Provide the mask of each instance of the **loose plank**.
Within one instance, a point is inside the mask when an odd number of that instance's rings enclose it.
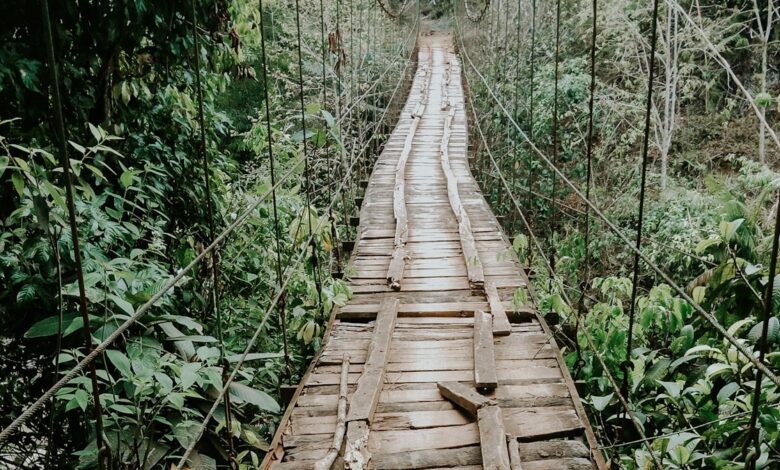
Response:
[[[512,327],[509,321],[496,287],[493,282],[486,282],[485,286],[485,290],[493,317],[493,332],[495,336],[505,336],[511,334]]]
[[[442,396],[453,402],[465,410],[473,416],[476,416],[478,410],[484,406],[495,405],[494,401],[480,394],[473,388],[458,382],[440,382],[437,385]]]
[[[485,470],[505,470],[510,468],[510,464],[505,435],[501,408],[495,405],[488,405],[477,410],[479,432],[482,457],[482,465]]]
[[[484,388],[491,389],[496,387],[498,383],[495,364],[495,357],[493,341],[492,322],[492,316],[482,311],[476,311],[474,319],[473,339],[474,347],[474,380],[477,388]]]
[[[370,347],[370,351],[361,375],[357,382],[357,388],[350,400],[347,421],[365,420],[370,421],[376,407],[384,380],[388,353],[393,333],[398,306],[398,299],[388,299],[384,299],[378,312]]]

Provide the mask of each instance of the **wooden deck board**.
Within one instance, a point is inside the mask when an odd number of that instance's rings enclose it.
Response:
[[[329,451],[336,429],[342,357],[347,353],[351,360],[346,378],[349,401],[347,448],[360,448],[361,455],[370,460],[367,468],[388,469],[483,468],[483,456],[491,460],[490,469],[508,465],[509,443],[515,443],[523,470],[598,468],[602,461],[592,455],[592,435],[558,348],[533,305],[515,305],[512,300],[516,288],[529,285],[523,270],[472,176],[467,158],[468,126],[461,79],[461,66],[448,33],[433,33],[419,38],[418,71],[397,125],[380,154],[363,197],[358,238],[346,274],[354,295],[346,305],[336,310],[322,348],[278,430],[262,468],[310,468]],[[474,411],[468,412],[440,393],[439,382],[473,394],[470,399],[490,403],[491,429],[480,429]],[[487,389],[476,390],[475,373],[485,351],[489,360]],[[477,312],[486,312],[487,328],[478,329]],[[484,342],[485,348],[475,350],[475,335],[477,331]],[[345,458],[339,455],[333,468],[343,468]],[[480,448],[481,440],[490,442],[491,449]],[[392,321],[384,312],[394,305]]]

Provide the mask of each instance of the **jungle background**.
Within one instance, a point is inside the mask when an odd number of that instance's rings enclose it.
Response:
[[[417,15],[433,28],[459,28],[470,55],[541,150],[552,150],[556,2],[540,0],[493,1],[478,28],[468,23],[458,2],[413,2],[400,19],[391,18],[372,0],[300,1],[301,18],[290,0],[258,2],[239,0],[152,2],[145,0],[86,0],[51,3],[55,57],[59,68],[93,344],[102,340],[211,243],[201,151],[195,54],[199,54],[211,202],[218,232],[271,189],[268,118],[277,180],[276,201],[260,200],[247,222],[220,246],[219,256],[195,269],[97,361],[105,433],[113,468],[168,468],[188,445],[223,378],[223,364],[234,364],[258,327],[262,334],[231,393],[236,417],[226,432],[224,414],[215,416],[195,457],[204,469],[227,465],[230,433],[241,469],[257,467],[284,409],[284,386],[296,384],[319,345],[331,309],[349,300],[346,242],[354,237],[355,200],[388,131],[412,69]],[[633,254],[591,216],[589,258],[585,258],[583,203],[559,184],[553,207],[551,173],[528,149],[467,66],[463,66],[478,118],[490,145],[546,249],[556,247],[556,276],[552,281],[507,195],[494,180],[499,170],[486,163],[484,146],[476,146],[474,171],[533,275],[538,305],[556,329],[602,445],[636,438],[582,333],[588,332],[616,379],[628,374],[634,409],[669,468],[742,468],[755,381],[749,364],[646,266],[642,267],[633,351],[625,353]],[[780,151],[760,125],[752,106],[683,15],[661,2],[643,251],[735,335],[753,347],[760,333],[761,298],[768,280]],[[0,389],[0,426],[5,426],[84,354],[76,275],[39,2],[10,1],[0,20]],[[592,200],[626,232],[635,231],[652,2],[601,0],[598,11]],[[727,60],[770,125],[776,126],[779,110],[777,7],[772,0],[682,1],[681,5]],[[97,457],[91,382],[86,372],[59,391],[55,399],[0,450],[0,465],[12,468],[95,468]],[[582,188],[585,183],[589,83],[590,1],[562,0],[558,91],[560,166]],[[778,390],[767,380],[762,382],[758,466],[778,466]],[[646,450],[638,443],[608,449],[622,468],[650,468]],[[780,344],[780,319],[769,320],[771,352]],[[274,305],[281,273],[288,279],[282,305]],[[216,258],[220,274],[215,285],[211,273]],[[766,356],[777,371],[778,352]],[[528,292],[518,291],[517,302],[528,302]],[[395,1],[383,5],[392,12],[402,6]],[[303,36],[298,67],[297,31]]]

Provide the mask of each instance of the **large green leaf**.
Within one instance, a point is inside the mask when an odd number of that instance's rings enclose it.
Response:
[[[239,400],[253,404],[264,410],[276,413],[280,411],[280,406],[271,396],[266,393],[243,384],[232,382],[229,387],[231,396]]]
[[[106,350],[106,354],[111,362],[120,372],[123,376],[128,378],[132,377],[131,363],[127,357],[123,352],[116,350]]]
[[[25,338],[35,338],[56,335],[59,329],[59,316],[58,315],[48,317],[33,324],[24,335]],[[63,337],[67,336],[83,327],[83,320],[80,314],[67,314],[63,315],[62,326]]]

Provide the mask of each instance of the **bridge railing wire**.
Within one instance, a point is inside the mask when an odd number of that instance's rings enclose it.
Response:
[[[194,438],[180,459],[177,468],[182,468],[205,430],[209,421],[219,405],[219,401],[227,392],[230,385],[254,346],[276,304],[286,288],[291,278],[290,276],[283,276],[284,281],[277,291],[276,296],[264,313],[260,324],[256,330],[218,395],[215,399],[212,406],[200,424]],[[305,248],[299,252],[295,260],[287,263],[287,268],[293,269],[305,260],[306,249],[319,229],[323,226],[327,219],[321,217],[315,228],[310,231],[309,239],[301,245]],[[353,158],[349,167],[348,174],[344,177],[336,191],[337,194],[344,190],[352,175],[359,160]],[[392,93],[390,103],[392,103],[406,75],[402,73]],[[374,123],[373,128],[377,129],[384,121],[390,106],[383,111],[382,117]],[[334,198],[326,209],[330,210],[332,205],[338,200]],[[364,145],[363,149],[367,148],[370,143],[367,141]]]
[[[532,151],[558,177],[587,205],[587,212],[592,211],[612,232],[616,234],[622,243],[633,251],[637,261],[641,259],[679,295],[691,305],[696,313],[708,323],[730,344],[757,369],[756,398],[751,414],[750,432],[756,437],[756,452],[750,454],[754,463],[760,450],[755,427],[759,399],[761,374],[766,375],[769,380],[776,385],[780,385],[778,378],[764,363],[764,354],[766,343],[765,333],[760,341],[760,353],[758,358],[740,341],[728,332],[713,315],[706,311],[691,298],[684,289],[677,284],[642,252],[640,243],[632,244],[625,234],[599,210],[588,195],[584,195],[542,151],[534,144],[499,98],[494,90],[471,59],[463,39],[463,32],[456,14],[455,18],[462,54],[494,102]],[[588,332],[582,331],[587,343],[602,367],[621,404],[633,422],[641,439],[632,441],[631,444],[642,443],[648,449],[656,467],[662,468],[649,443],[664,436],[647,437],[632,411],[624,390],[620,390],[593,343]],[[490,162],[496,170],[503,184],[522,220],[533,242],[549,271],[551,278],[555,276],[553,266],[544,254],[544,250],[533,233],[532,229],[507,181],[499,164],[488,150]],[[780,223],[777,223],[774,237],[772,266],[770,270],[770,280],[776,270],[777,240]],[[470,100],[477,129],[484,144],[488,146],[472,101]],[[767,319],[771,311],[771,306],[765,308],[763,334],[767,329],[769,323]],[[630,443],[619,443],[615,445],[599,447],[604,450],[620,447]],[[766,292],[765,300],[771,298],[771,287]],[[711,422],[719,422],[729,418],[723,417]],[[737,413],[734,417],[744,416],[749,413]],[[686,430],[680,430],[670,435],[678,434]],[[566,291],[562,289],[562,295],[566,296]],[[765,305],[770,305],[771,301],[767,300]],[[468,84],[468,74],[464,75]],[[726,62],[720,57],[720,63]],[[675,2],[667,0],[670,5]],[[566,302],[572,305],[567,297]],[[767,125],[764,120],[761,125]],[[701,426],[689,427],[695,429]]]
[[[20,430],[44,405],[52,400],[57,392],[67,385],[87,368],[93,368],[96,360],[159,302],[177,286],[207,257],[217,258],[217,251],[231,235],[243,227],[254,216],[261,205],[276,197],[276,192],[284,185],[294,181],[302,166],[308,177],[310,170],[307,166],[309,154],[304,146],[303,157],[293,161],[279,178],[273,178],[270,187],[257,197],[252,199],[230,224],[217,234],[213,224],[213,215],[209,214],[212,241],[185,266],[169,279],[144,303],[109,335],[96,345],[87,349],[87,354],[0,432],[0,448],[6,443],[9,437]],[[354,109],[382,85],[399,62],[406,62],[379,118],[374,120],[374,124],[358,131],[349,143],[354,148],[345,173],[334,190],[335,194],[343,193],[354,183],[355,169],[369,147],[382,139],[381,127],[385,126],[388,113],[396,104],[398,93],[408,74],[411,57],[404,53],[412,50],[417,34],[397,35],[405,40],[390,52],[394,59],[379,75],[378,79],[349,102],[350,109]],[[309,218],[309,236],[292,261],[292,255],[284,270],[279,272],[279,283],[274,296],[264,314],[261,321],[236,365],[225,379],[224,385],[203,422],[198,437],[203,433],[209,420],[223,400],[226,406],[226,418],[230,417],[229,387],[263,331],[271,313],[277,308],[292,278],[289,274],[303,263],[310,249],[316,253],[313,243],[317,233],[329,219],[322,217],[314,229]],[[204,134],[205,124],[202,112],[201,86],[197,86],[200,113],[199,124],[201,135],[199,150],[203,161],[205,176],[208,179],[208,159]],[[340,121],[338,125],[340,136],[351,134],[354,126],[352,122]],[[194,439],[181,459],[180,468],[196,444],[198,439]],[[270,114],[266,111],[268,146],[271,151]],[[281,249],[278,243],[278,217],[275,210],[273,223],[277,236],[277,255]],[[325,212],[331,212],[340,199],[332,196]],[[211,273],[215,290],[218,274],[213,263]],[[96,424],[101,422],[101,412],[96,399]],[[415,33],[419,30],[419,16],[411,27]],[[303,78],[300,74],[302,107],[304,98]],[[215,296],[212,300],[215,311],[218,315],[218,300]],[[47,2],[43,1],[45,23],[48,15]],[[103,432],[99,429],[97,438],[99,449]],[[200,64],[196,59],[197,78],[199,82]],[[197,60],[200,52],[196,39],[195,46]],[[192,24],[197,36],[197,22],[193,20]],[[307,193],[307,203],[312,204],[311,196]],[[268,157],[272,165],[274,160],[272,152]],[[299,70],[302,74],[302,66],[299,54]],[[264,103],[267,108],[269,100],[267,95]],[[305,109],[301,109],[301,117],[305,116]],[[224,340],[219,333],[220,346]],[[382,89],[379,96],[384,96],[386,92]],[[325,72],[325,64],[323,60],[323,77]],[[331,178],[327,185],[334,185]],[[54,72],[54,84],[58,83]],[[99,388],[93,385],[93,389],[98,392]],[[311,190],[311,185],[307,184],[307,190]],[[220,331],[222,322],[218,320]],[[50,67],[56,73],[56,67]]]

